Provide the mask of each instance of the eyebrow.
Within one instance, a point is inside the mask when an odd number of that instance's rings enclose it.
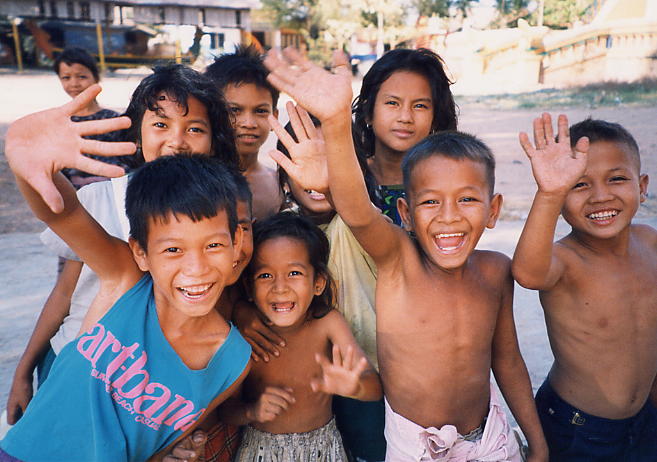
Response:
[[[384,93],[383,96],[386,97],[393,98],[398,100],[402,99],[398,96],[393,94]],[[424,101],[428,102],[432,102],[432,98],[418,98],[411,101],[414,101],[412,102]]]

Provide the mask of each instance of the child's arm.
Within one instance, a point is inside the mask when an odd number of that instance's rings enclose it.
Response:
[[[327,326],[329,338],[332,344],[332,356],[331,360],[317,353],[315,357],[322,370],[322,376],[314,379],[310,384],[313,391],[342,396],[363,401],[377,401],[383,396],[382,385],[378,374],[369,363],[365,355],[357,343],[345,319],[337,311],[333,310],[326,315],[322,320]]]
[[[558,121],[558,143],[554,139],[551,117],[545,112],[542,117],[534,120],[534,128],[535,146],[532,146],[526,133],[520,133],[520,142],[531,162],[533,174],[536,180],[538,189],[514,255],[513,264],[513,274],[518,283],[527,288],[545,290],[552,288],[560,278],[564,269],[563,264],[553,250],[553,240],[558,217],[565,202],[567,194],[572,190],[584,173],[586,167],[588,147],[588,138],[581,138],[573,150],[570,145],[568,121],[565,115],[560,115]]]
[[[58,279],[43,307],[27,346],[17,366],[13,380],[7,403],[7,422],[11,425],[15,424],[20,418],[33,396],[32,384],[34,371],[48,348],[50,340],[60,327],[69,311],[71,297],[76,285],[82,266],[81,262],[67,260]]]
[[[254,422],[263,423],[272,421],[287,410],[289,406],[295,402],[295,400],[292,389],[273,386],[267,386],[256,402],[250,403],[243,401],[239,392],[222,404],[218,411],[221,420],[229,424],[241,426]]]
[[[497,318],[491,353],[492,369],[500,389],[511,411],[527,439],[529,448],[529,462],[548,461],[548,449],[538,416],[533,397],[531,383],[525,363],[520,353],[513,315],[513,280],[509,272],[505,282],[501,307]],[[506,267],[509,271],[507,259]]]
[[[245,339],[252,346],[252,353],[251,357],[256,363],[261,359],[266,362],[270,360],[270,355],[279,356],[279,352],[278,347],[285,347],[285,340],[267,326],[260,316],[258,310],[250,304],[245,302],[239,301],[235,306],[233,313],[233,321]]]
[[[351,77],[347,60],[343,54],[335,55],[335,73],[331,73],[311,63],[294,50],[288,48],[284,51],[287,61],[277,54],[270,52],[264,62],[271,71],[267,79],[275,86],[287,93],[301,106],[320,120],[327,150],[329,183],[332,199],[337,211],[363,247],[379,267],[397,262],[401,240],[405,237],[403,231],[386,221],[370,201],[361,170],[356,157],[351,135],[351,102],[352,96]]]

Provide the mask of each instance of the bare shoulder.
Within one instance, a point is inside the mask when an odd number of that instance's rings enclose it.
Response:
[[[510,257],[498,251],[482,250],[475,250],[472,255],[472,263],[476,265],[477,269],[483,273],[487,277],[504,279],[508,278],[511,272],[511,265],[512,261]]]
[[[638,239],[644,244],[653,247],[657,250],[657,230],[649,225],[641,224],[633,224],[630,229],[632,236]]]

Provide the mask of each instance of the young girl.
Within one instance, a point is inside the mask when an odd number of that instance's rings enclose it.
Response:
[[[375,204],[399,226],[401,221],[396,209],[397,198],[403,197],[401,163],[406,151],[430,134],[442,130],[455,130],[457,126],[456,107],[450,89],[451,82],[445,73],[442,61],[438,55],[427,49],[396,49],[387,53],[373,65],[363,79],[360,95],[354,101],[352,111],[354,116],[353,139],[361,163],[366,159],[367,164],[366,181],[377,185],[374,190],[369,189],[370,196],[376,197]]]
[[[247,271],[248,282],[254,303],[262,315],[270,321],[272,330],[286,339],[286,347],[274,362],[256,362],[244,385],[241,399],[226,403],[221,411],[225,420],[235,424],[248,424],[236,460],[246,461],[302,460],[307,461],[346,461],[341,439],[336,427],[331,408],[332,395],[339,395],[361,400],[379,400],[382,395],[380,380],[357,344],[346,322],[333,307],[333,290],[328,268],[329,244],[322,231],[305,218],[282,212],[254,226],[254,255]]]
[[[70,97],[74,98],[91,85],[99,82],[99,75],[95,60],[86,50],[76,47],[70,47],[63,50],[55,60],[53,68],[59,79],[63,89]],[[120,116],[117,112],[101,107],[95,98],[88,105],[70,117],[75,122],[112,118]],[[65,169],[63,173],[77,189],[89,183],[105,180],[108,178],[95,176],[76,169]],[[108,157],[88,155],[88,157],[128,169],[136,166],[132,156],[116,156]],[[114,141],[119,139],[120,132],[111,132],[106,134],[96,135],[87,138],[103,141]]]

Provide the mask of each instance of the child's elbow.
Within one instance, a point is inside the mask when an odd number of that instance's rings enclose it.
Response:
[[[514,260],[512,264],[512,274],[514,279],[518,284],[524,288],[534,290],[538,290],[542,288],[543,278],[540,278],[523,268]]]

